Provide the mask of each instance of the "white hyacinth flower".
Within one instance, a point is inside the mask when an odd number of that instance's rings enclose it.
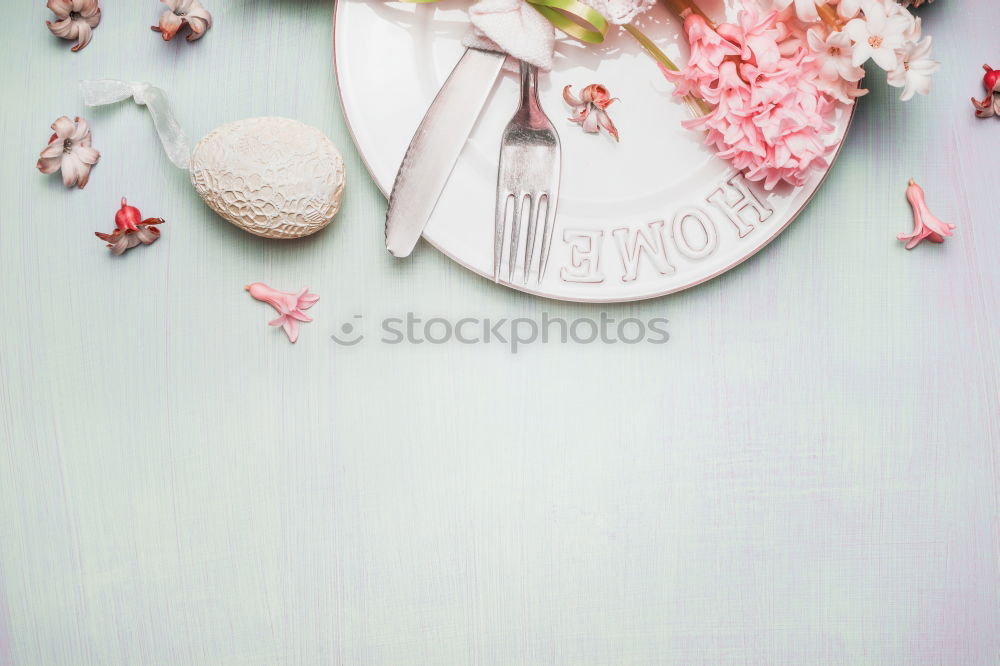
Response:
[[[852,62],[854,66],[861,66],[870,59],[883,69],[889,71],[896,69],[898,62],[896,52],[905,45],[904,33],[910,29],[910,24],[906,17],[896,13],[888,14],[880,3],[870,1],[863,4],[864,18],[855,18],[847,23],[844,30],[854,42]]]
[[[888,85],[904,89],[899,99],[903,101],[909,101],[917,93],[925,96],[930,92],[931,84],[931,75],[940,69],[940,64],[930,58],[932,37],[928,36],[919,42],[911,42],[906,45],[900,55],[898,66],[888,73]]]

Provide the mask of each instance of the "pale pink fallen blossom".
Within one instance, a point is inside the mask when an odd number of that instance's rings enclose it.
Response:
[[[99,25],[101,18],[101,11],[98,4],[98,0],[48,0],[47,5],[48,9],[54,13],[57,18],[56,22],[46,21],[46,25],[54,35],[66,40],[77,40],[77,44],[72,47],[71,51],[77,52],[87,46],[91,40],[93,29]]]
[[[160,17],[159,25],[151,27],[153,31],[161,33],[164,41],[170,41],[185,24],[191,28],[186,40],[190,42],[201,38],[207,30],[212,27],[212,16],[202,5],[200,0],[159,0],[168,7]]]
[[[313,306],[320,299],[317,295],[309,293],[307,288],[297,293],[282,292],[274,289],[263,283],[257,282],[244,287],[254,299],[270,304],[279,313],[279,317],[269,322],[270,326],[281,326],[291,342],[295,343],[298,336],[298,322],[312,322],[312,319],[302,311]]]
[[[899,234],[896,239],[905,242],[904,249],[911,250],[924,240],[928,240],[934,243],[943,243],[946,237],[951,237],[956,225],[944,222],[931,213],[925,201],[924,190],[911,179],[907,188],[906,195],[913,211],[914,229],[910,234]]]

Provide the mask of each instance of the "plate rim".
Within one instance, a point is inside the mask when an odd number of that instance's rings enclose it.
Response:
[[[697,287],[735,269],[772,244],[800,215],[810,204],[823,185],[836,164],[850,133],[857,110],[857,99],[850,106],[843,137],[830,157],[829,165],[812,192],[778,229],[760,245],[737,260],[702,278],[684,285],[665,289],[659,292],[626,298],[609,298],[563,297],[533,289],[528,285],[509,284],[504,282],[497,283],[492,276],[485,273],[441,247],[422,233],[420,239],[448,258],[481,278],[515,291],[562,303],[599,304],[634,303],[661,298]],[[333,0],[334,6],[332,32],[334,74],[341,112],[355,149],[372,181],[385,199],[389,196],[373,172],[370,164],[359,144],[345,101],[341,77],[337,32],[338,20],[344,4],[350,0]],[[742,173],[733,169],[736,174]]]

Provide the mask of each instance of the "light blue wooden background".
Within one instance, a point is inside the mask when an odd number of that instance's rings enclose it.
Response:
[[[78,55],[46,31],[44,1],[8,3],[0,114],[0,305],[0,664],[7,666],[311,664],[379,665],[530,664],[995,664],[1000,662],[1000,522],[998,515],[1000,229],[997,167],[1000,121],[975,121],[967,98],[980,92],[981,63],[1000,64],[1000,6],[988,0],[941,0],[922,12],[944,66],[932,97],[902,105],[879,82],[861,107],[841,160],[809,210],[767,250],[735,271],[686,293],[637,305],[586,307],[541,301],[498,288],[423,246],[408,263],[396,263],[381,249],[384,202],[364,172],[341,118],[332,74],[329,3],[318,0],[213,0],[217,25],[201,43],[162,43],[149,29],[160,11],[155,1],[108,3],[92,44]],[[162,154],[146,114],[134,105],[86,111],[74,84],[91,76],[151,81],[167,89],[193,139],[228,121],[264,114],[288,115],[324,129],[343,150],[351,177],[345,208],[331,229],[302,242],[269,242],[248,236],[213,216]],[[672,337],[667,346],[538,345],[513,356],[500,346],[335,346],[327,336],[358,313],[368,325],[408,310],[425,317],[664,316]],[[53,119],[62,114],[86,114],[103,157],[86,191],[70,191],[33,170]],[[271,313],[241,290],[257,279],[290,289],[308,286],[323,297],[295,347],[265,323]],[[110,229],[119,197],[168,220],[161,242],[114,260],[92,233]],[[911,175],[924,184],[932,209],[960,226],[948,244],[904,252],[893,236],[911,224],[903,189]]]

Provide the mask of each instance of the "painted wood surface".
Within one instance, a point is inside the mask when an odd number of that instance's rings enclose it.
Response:
[[[332,72],[329,4],[318,0],[214,0],[215,28],[200,43],[163,43],[149,30],[160,10],[151,2],[109,3],[91,46],[77,55],[47,33],[43,1],[10,3],[0,111],[0,265],[2,269],[0,354],[0,663],[5,666],[331,664],[357,665],[552,664],[995,664],[1000,662],[1000,519],[998,515],[1000,226],[996,197],[1000,122],[974,120],[968,98],[979,93],[982,62],[999,63],[1000,5],[986,0],[940,0],[922,12],[944,66],[932,97],[903,105],[877,82],[826,185],[802,217],[772,245],[739,269],[686,293],[635,305],[587,307],[535,300],[472,275],[424,245],[404,264],[381,249],[385,203],[366,175],[341,118]],[[195,138],[228,121],[273,113],[319,126],[343,149],[350,178],[344,209],[332,227],[307,241],[280,243],[252,237],[215,218],[161,152],[148,117],[134,104],[86,111],[75,88],[79,78],[148,80],[168,89],[181,122]],[[378,342],[380,320],[409,313],[426,318],[666,317],[668,345],[535,344],[512,354],[505,345],[389,345]],[[63,114],[88,116],[102,159],[85,191],[70,191],[33,170],[53,119]],[[242,290],[258,279],[289,290],[307,286],[323,297],[294,347],[266,323],[271,313]],[[903,190],[910,176],[924,184],[931,207],[960,227],[945,245],[904,252],[893,237],[911,224]],[[167,218],[161,242],[115,259],[92,234],[109,230],[123,194],[147,215]],[[347,322],[370,336],[355,347],[337,346],[329,337]]]

